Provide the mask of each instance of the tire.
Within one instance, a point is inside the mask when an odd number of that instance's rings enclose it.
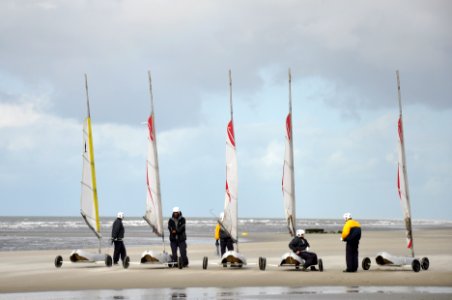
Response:
[[[105,264],[107,267],[111,267],[113,262],[112,259],[112,257],[110,255],[106,254],[105,257]]]
[[[365,257],[362,261],[362,269],[365,270],[369,270],[371,265],[371,261],[369,257]]]
[[[429,259],[427,257],[423,257],[421,260],[421,268],[424,270],[428,270],[429,268]]]
[[[207,269],[208,265],[208,257],[204,257],[203,259],[203,263],[202,267],[205,271]]]
[[[263,257],[259,257],[258,263],[259,267],[259,268],[261,271],[265,271],[266,265],[266,259]]]
[[[124,259],[123,263],[123,267],[124,269],[128,269],[128,268],[130,264],[130,260],[129,256],[126,256]]]
[[[55,259],[54,262],[56,268],[60,268],[61,267],[63,263],[63,259],[62,256],[58,255]]]
[[[324,268],[323,267],[323,260],[321,259],[319,259],[318,262],[319,271],[322,272],[323,272]]]
[[[180,270],[181,269],[183,268],[183,264],[182,257],[178,257],[177,266]]]
[[[412,262],[411,267],[412,265],[412,270],[415,272],[419,272],[421,268],[421,264],[419,260],[418,259],[414,259]]]
[[[263,261],[263,270],[267,269],[266,268],[266,259],[264,256]]]

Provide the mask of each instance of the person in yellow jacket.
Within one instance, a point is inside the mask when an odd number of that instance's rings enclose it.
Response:
[[[215,240],[216,240],[215,244],[217,247],[217,253],[218,251],[218,245],[220,245],[220,257],[222,257],[225,252],[227,247],[228,251],[233,251],[234,249],[233,244],[233,240],[229,233],[222,228],[220,224],[220,222],[222,222],[224,218],[224,213],[221,213],[220,216],[219,221],[216,226],[215,231]]]
[[[358,268],[358,251],[359,243],[361,236],[361,226],[359,222],[352,219],[351,213],[345,213],[343,216],[345,223],[343,227],[342,232],[341,240],[347,243],[346,246],[346,262],[347,268],[343,272],[356,272]]]

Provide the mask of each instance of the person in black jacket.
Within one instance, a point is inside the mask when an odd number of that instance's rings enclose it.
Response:
[[[120,257],[123,262],[126,256],[126,249],[124,244],[123,241],[125,230],[122,221],[124,217],[124,213],[122,212],[118,212],[117,217],[113,224],[112,229],[111,239],[114,244],[113,264],[117,265]]]
[[[188,266],[188,260],[186,250],[187,246],[186,243],[185,222],[185,218],[183,217],[179,207],[174,207],[172,215],[168,222],[169,237],[171,246],[173,263],[178,261],[177,248],[179,248],[180,255],[182,260],[183,267]]]
[[[289,244],[289,248],[296,254],[302,258],[305,262],[303,266],[303,270],[306,270],[309,266],[314,266],[310,269],[315,270],[314,264],[315,266],[318,262],[317,256],[314,252],[309,252],[309,248],[310,246],[308,242],[304,237],[305,230],[300,229],[296,231],[296,235]]]

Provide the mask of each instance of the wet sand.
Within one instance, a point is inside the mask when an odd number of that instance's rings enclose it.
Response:
[[[156,265],[141,265],[132,263],[128,269],[124,269],[120,266],[106,267],[103,263],[73,264],[68,262],[69,250],[0,252],[0,293],[48,291],[57,291],[117,289],[181,288],[206,287],[228,288],[251,287],[285,287],[336,286],[370,286],[452,287],[452,229],[436,229],[434,230],[419,230],[415,232],[415,244],[416,256],[420,258],[427,256],[430,261],[430,270],[414,273],[409,266],[401,268],[393,267],[380,267],[375,264],[374,257],[377,252],[385,250],[395,255],[409,255],[404,246],[404,231],[364,231],[360,246],[360,261],[365,256],[372,257],[372,265],[370,271],[364,271],[360,268],[357,273],[342,273],[345,266],[345,244],[341,242],[339,234],[311,234],[305,235],[311,245],[311,251],[315,251],[324,262],[324,272],[304,272],[289,268],[276,267],[282,254],[288,251],[289,237],[285,234],[259,234],[247,236],[249,242],[240,244],[239,252],[247,257],[248,265],[242,269],[225,269],[218,265],[213,239],[211,245],[188,245],[190,267],[183,269],[160,267]],[[161,244],[150,247],[142,247],[128,248],[128,254],[133,262],[138,262],[142,252],[146,250],[162,250]],[[260,271],[257,265],[259,255],[267,258],[267,267],[265,271]],[[64,259],[63,266],[58,269],[54,267],[54,257],[60,253]],[[207,270],[202,270],[202,257],[208,255],[209,265]]]

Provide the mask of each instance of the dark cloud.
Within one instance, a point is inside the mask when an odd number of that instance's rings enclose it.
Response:
[[[84,114],[84,91],[83,74],[88,72],[93,113],[99,121],[113,121],[123,123],[136,123],[146,118],[149,100],[146,71],[152,69],[156,107],[162,119],[160,125],[162,129],[196,124],[200,121],[202,96],[213,94],[227,96],[227,70],[232,67],[234,79],[234,93],[252,95],[263,88],[262,72],[273,72],[274,82],[284,84],[288,67],[292,67],[298,78],[320,77],[334,84],[336,94],[327,99],[322,100],[341,111],[344,116],[358,117],[358,111],[393,106],[396,98],[395,69],[401,69],[403,97],[407,104],[415,103],[438,109],[450,109],[452,105],[452,30],[452,6],[449,1],[381,1],[377,3],[322,1],[258,1],[217,3],[183,1],[167,3],[156,2],[100,1],[82,1],[72,2],[42,1],[30,2],[2,1],[0,28],[0,67],[2,73],[19,79],[24,86],[48,85],[52,87],[53,110],[58,115],[77,118]]]

